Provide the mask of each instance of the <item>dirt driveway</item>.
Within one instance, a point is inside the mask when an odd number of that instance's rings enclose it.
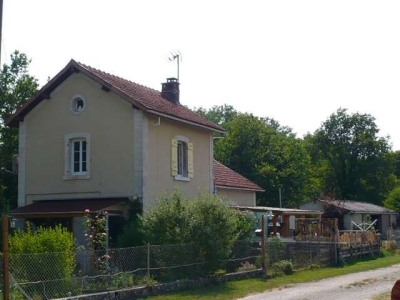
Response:
[[[293,285],[280,290],[276,289],[244,298],[241,300],[281,300],[322,300],[320,299],[328,300],[333,299],[337,300],[341,299],[346,300],[366,300],[383,293],[390,291],[394,284],[400,277],[400,263],[393,266],[376,270],[350,274],[331,278],[309,283]]]

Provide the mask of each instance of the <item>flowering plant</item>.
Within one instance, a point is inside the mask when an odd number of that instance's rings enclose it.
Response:
[[[94,251],[97,257],[95,262],[97,269],[102,270],[107,270],[108,260],[110,257],[106,251],[107,243],[107,211],[102,211],[98,212],[95,216],[91,215],[89,209],[85,209],[85,215],[83,218],[83,224],[85,231],[85,235],[87,242],[90,251]]]

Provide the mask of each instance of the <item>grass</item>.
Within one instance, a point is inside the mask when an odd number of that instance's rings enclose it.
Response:
[[[252,294],[259,293],[274,288],[282,289],[293,284],[309,282],[327,278],[386,267],[400,263],[400,255],[393,255],[372,259],[366,259],[348,263],[342,267],[333,267],[310,270],[297,271],[293,275],[277,277],[267,280],[260,278],[256,278],[229,282],[224,284],[205,287],[183,291],[170,293],[163,295],[147,297],[146,299],[157,300],[187,300],[191,299],[206,300],[216,300],[235,299]],[[375,300],[383,300],[387,298],[378,298]]]
[[[384,293],[376,296],[371,299],[373,300],[390,300],[391,298],[391,292],[386,292],[388,293]]]

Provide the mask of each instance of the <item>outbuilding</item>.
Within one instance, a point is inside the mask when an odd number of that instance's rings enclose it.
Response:
[[[350,200],[332,200],[322,199],[310,201],[299,206],[300,209],[323,211],[322,217],[327,218],[338,218],[339,230],[358,230],[360,225],[365,229],[366,223],[370,223],[376,220],[374,228],[380,232],[382,236],[385,240],[388,229],[397,228],[396,218],[398,214],[397,212],[381,206],[370,203]]]

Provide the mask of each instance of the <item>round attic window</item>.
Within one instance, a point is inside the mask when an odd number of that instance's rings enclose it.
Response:
[[[75,96],[74,96],[71,101],[71,111],[75,114],[81,114],[85,108],[85,101],[83,97],[79,95]]]

